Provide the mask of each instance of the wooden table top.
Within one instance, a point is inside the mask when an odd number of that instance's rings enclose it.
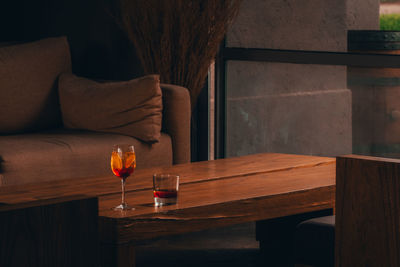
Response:
[[[99,208],[101,240],[108,242],[120,243],[151,238],[169,234],[179,233],[238,223],[265,219],[322,209],[333,208],[335,192],[335,158],[283,154],[265,153],[240,157],[176,165],[169,167],[165,167],[137,170],[127,181],[127,203],[137,209],[133,211],[117,212],[110,209],[119,204],[121,195],[120,181],[112,175],[111,170],[109,176],[57,181],[47,183],[0,187],[0,203],[12,204],[79,194],[99,196]],[[157,172],[178,174],[180,178],[180,190],[177,204],[159,208],[153,207],[152,182],[152,174]]]

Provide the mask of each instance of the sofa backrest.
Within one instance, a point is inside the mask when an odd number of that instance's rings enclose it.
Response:
[[[57,38],[48,38],[34,42],[15,45],[9,45],[0,47],[0,134],[11,134],[57,127],[62,125],[57,88],[57,80],[60,73],[65,72],[71,72],[71,59],[68,42],[64,36]]]

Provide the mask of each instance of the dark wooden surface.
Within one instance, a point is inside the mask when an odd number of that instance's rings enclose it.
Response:
[[[218,180],[229,179],[233,177],[242,177],[259,174],[263,174],[318,166],[335,164],[335,159],[326,157],[320,157],[284,154],[265,153],[233,158],[199,162],[187,164],[180,164],[168,167],[153,168],[138,170],[130,177],[127,180],[126,188],[127,192],[132,192],[141,191],[152,188],[152,177],[153,173],[175,173],[180,175],[180,184],[189,184],[202,183],[207,180]],[[4,186],[0,187],[0,203],[4,203],[13,204],[80,194],[98,196],[106,196],[115,195],[117,200],[121,191],[121,187],[120,180],[114,176],[110,169],[110,175],[102,177],[92,177],[70,180],[62,180],[36,184],[30,184],[11,186]]]
[[[33,266],[31,267],[64,266],[98,266],[98,203],[97,198],[90,198],[80,196],[74,197],[37,201],[14,205],[2,205],[0,208],[0,266],[4,267]]]
[[[117,212],[110,209],[120,203],[120,181],[112,175],[111,170],[109,176],[59,181],[49,183],[18,186],[0,187],[0,202],[11,204],[77,194],[99,196],[99,230],[102,247],[108,249],[108,255],[104,254],[104,262],[112,262],[117,266],[131,266],[134,261],[133,248],[134,242],[168,235],[189,232],[252,221],[256,221],[333,208],[335,192],[335,158],[269,153],[232,158],[176,165],[169,167],[138,170],[127,181],[127,203],[137,208],[133,211]],[[177,204],[160,208],[153,207],[152,176],[156,172],[180,174],[180,190]]]
[[[400,160],[351,155],[344,157],[337,157],[336,221],[335,225],[336,237],[336,266],[344,267],[357,266],[400,266]]]
[[[0,187],[0,202],[11,204],[77,194],[99,196],[100,231],[104,240],[123,242],[144,239],[169,234],[197,230],[224,225],[277,217],[316,210],[331,208],[334,204],[335,176],[335,158],[283,154],[265,153],[233,158],[176,165],[169,167],[138,170],[127,181],[127,202],[137,210],[124,212],[116,212],[110,209],[120,203],[120,182],[110,172],[110,176],[58,181],[50,183]],[[156,172],[180,174],[180,191],[177,205],[173,205],[162,208],[153,207],[152,184],[152,175]],[[127,225],[134,225],[131,229]]]
[[[153,201],[152,190],[145,190],[127,193],[127,202],[137,210],[116,213],[109,208],[119,202],[115,195],[100,197],[100,213],[101,218],[99,226],[103,241],[112,242],[124,242],[152,238],[165,235],[196,231],[209,228],[284,216],[317,210],[332,208],[334,204],[335,186],[335,165],[333,160],[331,164],[326,164],[305,168],[297,168],[276,172],[233,177],[181,185],[177,204],[160,208],[156,208],[152,205]]]

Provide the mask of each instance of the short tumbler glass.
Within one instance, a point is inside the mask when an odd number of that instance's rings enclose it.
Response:
[[[178,193],[179,187],[179,176],[171,174],[153,174],[153,188],[154,202],[156,207],[167,205],[176,204],[177,200]]]

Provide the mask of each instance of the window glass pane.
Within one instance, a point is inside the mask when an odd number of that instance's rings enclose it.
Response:
[[[263,152],[276,152],[302,154],[327,155],[328,156],[351,153],[352,148],[351,135],[351,94],[346,85],[346,66],[339,66],[261,62],[229,61],[227,65],[226,104],[226,156],[228,157]]]
[[[225,153],[227,157],[263,152],[275,152],[332,156],[352,153],[379,156],[400,157],[400,110],[400,69],[352,67],[355,65],[367,65],[366,56],[347,56],[360,62],[347,61],[341,65],[326,65],[283,63],[274,62],[227,60],[226,66],[225,92],[226,96],[225,137]],[[336,1],[324,0],[290,1],[273,0],[269,1],[249,0],[243,2],[237,19],[228,32],[226,46],[250,49],[256,48],[284,50],[338,52],[342,57],[345,52],[369,54],[383,53],[393,55],[390,60],[399,56],[400,48],[400,24],[400,0],[340,0]],[[389,21],[392,28],[385,28]],[[258,60],[253,57],[247,57],[251,60]]]
[[[378,27],[375,27],[375,20],[370,17],[374,17],[371,13],[371,8],[365,3],[354,5],[359,0],[351,0],[349,3],[349,15],[348,52],[395,54],[399,54],[400,48],[400,0],[379,0],[379,16]],[[355,17],[351,16],[352,10],[358,10],[359,11],[354,13],[362,16]],[[365,15],[369,13],[370,16]]]
[[[400,34],[380,33],[381,30],[390,31],[400,31],[400,0],[339,0],[335,1],[327,0],[290,1],[272,0],[268,1],[254,0],[245,0],[241,5],[238,16],[227,35],[227,47],[237,47],[294,50],[325,51],[346,52],[388,53],[392,45],[397,43],[400,45]],[[370,33],[353,33],[348,40],[347,31],[370,31]],[[359,43],[367,43],[370,47],[362,47]]]
[[[380,17],[380,30],[400,31],[400,1],[398,0],[380,0],[380,11],[379,9]]]
[[[272,152],[332,156],[352,153],[377,156],[400,158],[400,69],[390,68],[367,68],[324,65],[237,61],[228,61],[227,66],[226,101],[226,156],[230,157],[263,152]]]
[[[387,157],[400,157],[400,69],[384,68],[362,68],[348,67],[348,86],[352,91],[353,101],[352,99],[353,115],[353,153]]]

